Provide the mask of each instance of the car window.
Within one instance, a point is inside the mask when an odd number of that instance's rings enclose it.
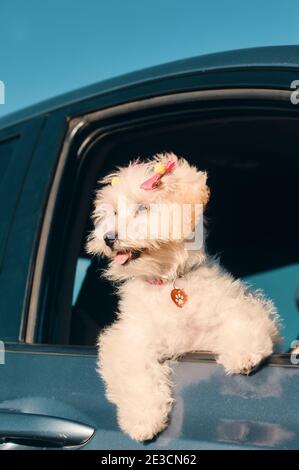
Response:
[[[15,144],[18,138],[16,137],[10,139],[6,139],[2,141],[0,141],[0,185],[4,177],[10,161],[11,160]]]
[[[77,301],[79,293],[82,287],[83,282],[86,276],[88,268],[91,262],[90,258],[78,257],[77,262],[75,276],[74,285],[73,290],[72,305],[75,305]]]
[[[23,313],[22,308],[26,294],[26,286],[33,240],[35,233],[33,221],[35,213],[27,195],[23,196],[31,162],[33,157],[36,143],[42,126],[43,118],[38,117],[15,126],[0,130],[0,267],[0,327],[2,340],[13,341],[19,340]],[[29,196],[36,198],[35,202],[39,200],[32,191]]]
[[[14,155],[19,138],[19,136],[15,136],[12,138],[10,138],[0,141],[0,190],[2,189],[3,194],[8,192],[8,188],[6,180],[10,176],[8,171],[10,166],[12,167]],[[9,219],[11,215],[9,209],[14,204],[13,197],[6,199],[6,209],[4,212],[4,206],[2,213],[0,221],[1,232],[0,239],[0,252],[2,245],[5,241],[7,225],[9,224]]]
[[[83,210],[74,209],[74,214],[81,219],[81,234],[75,262],[71,291],[70,344],[95,344],[98,332],[115,319],[117,310],[115,287],[101,276],[106,264],[105,259],[89,258],[85,249],[87,236],[92,228],[91,215],[94,196],[98,180],[118,165],[125,165],[134,158],[146,157],[165,150],[174,152],[185,157],[201,169],[207,170],[209,177],[208,182],[211,189],[211,199],[206,211],[207,233],[207,249],[210,254],[218,256],[222,265],[237,278],[241,278],[255,289],[260,289],[275,302],[282,319],[284,340],[281,349],[287,352],[299,334],[299,318],[296,299],[299,277],[299,222],[296,216],[298,200],[297,187],[299,172],[297,153],[297,119],[281,117],[273,114],[266,116],[252,113],[248,116],[245,111],[240,115],[201,120],[177,121],[123,133],[119,137],[115,136],[107,154],[101,149],[101,143],[97,141],[90,155],[90,161],[86,156],[86,174],[81,176],[80,185],[86,189],[85,193],[78,189],[79,197],[87,199]],[[88,165],[93,165],[92,178],[88,169]],[[95,163],[98,159],[99,164],[95,173]],[[85,183],[89,177],[89,188]],[[70,272],[67,277],[71,279]]]

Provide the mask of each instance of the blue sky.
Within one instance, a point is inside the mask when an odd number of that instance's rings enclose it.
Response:
[[[299,2],[287,0],[216,0],[212,1],[194,0],[87,0],[83,1],[73,0],[0,0],[0,78],[6,85],[6,103],[0,106],[0,116],[59,94],[120,74],[165,62],[212,52],[248,47],[283,44],[299,44]]]

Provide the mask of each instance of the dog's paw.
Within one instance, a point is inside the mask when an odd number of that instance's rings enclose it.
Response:
[[[237,374],[248,375],[254,372],[258,368],[262,361],[263,357],[261,354],[245,352],[243,353],[239,353],[234,356],[230,355],[222,354],[218,357],[217,362],[223,366],[225,370],[228,375]]]
[[[120,422],[120,426],[123,431],[131,437],[131,439],[141,442],[151,440],[158,434],[166,428],[167,424],[165,423],[154,423],[142,422],[144,423],[138,422],[132,423],[124,422]]]
[[[127,412],[123,410],[119,410],[118,414],[118,418],[119,424],[122,430],[126,433],[133,439],[137,441],[144,441],[153,439],[153,438],[167,427],[168,421],[168,413],[163,412],[163,410],[145,409],[139,412],[135,408]]]

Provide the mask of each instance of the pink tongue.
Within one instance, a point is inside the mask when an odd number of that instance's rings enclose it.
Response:
[[[121,265],[125,263],[130,257],[130,253],[128,252],[122,252],[124,253],[118,252],[114,259],[114,260],[117,264]]]

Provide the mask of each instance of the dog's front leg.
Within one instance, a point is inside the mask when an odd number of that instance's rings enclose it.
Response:
[[[106,384],[106,395],[109,400],[116,404],[119,424],[123,431],[129,434],[131,438],[140,441],[151,439],[166,427],[171,406],[173,401],[169,377],[171,371],[167,363],[159,362],[158,348],[154,341],[150,341],[146,329],[135,325],[129,325],[124,322],[119,321],[103,332],[99,339],[99,372]]]

